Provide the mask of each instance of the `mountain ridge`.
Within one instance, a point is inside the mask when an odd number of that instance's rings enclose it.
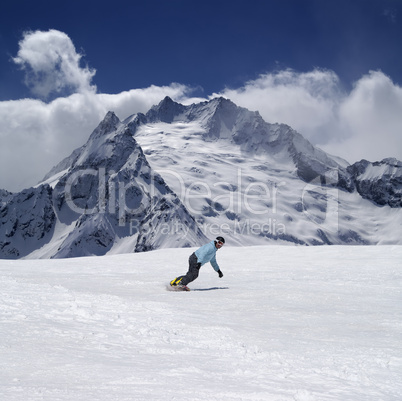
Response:
[[[319,174],[324,174],[330,168],[338,168],[342,177],[339,185],[349,191],[354,191],[354,184],[348,179],[345,167],[346,161],[338,162],[339,158],[329,157],[327,153],[320,149],[315,147],[299,133],[286,124],[271,124],[264,121],[259,113],[235,105],[231,100],[221,97],[188,106],[180,105],[167,96],[156,106],[152,107],[145,117],[150,123],[161,122],[173,122],[176,117],[189,121],[202,115],[207,116],[201,121],[202,126],[208,125],[208,129],[204,139],[209,140],[216,140],[221,138],[222,132],[226,130],[230,131],[227,139],[231,140],[246,152],[260,153],[269,151],[274,154],[280,154],[286,146],[296,166],[299,177],[306,181],[312,180]],[[305,157],[306,153],[309,154],[309,158],[314,159],[315,164],[308,163]]]
[[[360,161],[352,165],[315,147],[300,134],[286,124],[266,123],[258,113],[239,107],[228,99],[219,98],[186,106],[166,97],[147,112],[134,114],[121,122],[112,110],[108,112],[83,145],[55,166],[36,187],[14,194],[0,190],[0,258],[39,257],[68,257],[144,251],[166,247],[198,246],[214,235],[225,234],[230,245],[275,243],[312,245],[323,244],[362,244],[383,243],[387,228],[394,226],[384,243],[400,243],[402,180],[402,163],[394,159],[385,159],[379,162]],[[35,208],[28,205],[31,198],[36,200]]]

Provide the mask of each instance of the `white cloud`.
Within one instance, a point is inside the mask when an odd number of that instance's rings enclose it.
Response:
[[[226,96],[236,103],[252,110],[258,110],[267,122],[283,122],[306,134],[312,139],[317,134],[327,130],[325,129],[334,122],[334,112],[341,97],[339,80],[334,72],[323,70],[316,70],[306,73],[298,73],[292,70],[286,70],[262,75],[258,79],[247,82],[244,87],[237,89],[227,89],[218,95]]]
[[[173,84],[163,87],[152,86],[148,88],[132,90],[115,95],[97,94],[91,92],[79,93],[63,98],[58,98],[49,103],[34,99],[27,99],[0,102],[0,141],[3,145],[0,149],[0,188],[15,191],[34,185],[56,164],[71,153],[74,149],[84,144],[93,130],[100,122],[109,110],[114,111],[119,118],[123,119],[134,113],[148,111],[151,106],[160,102],[165,96],[169,96],[178,101],[187,98],[190,89],[183,85]]]
[[[100,122],[109,110],[114,111],[119,118],[123,119],[134,113],[148,111],[151,106],[160,102],[167,95],[178,101],[187,100],[191,89],[184,85],[174,83],[168,86],[151,86],[147,88],[130,90],[114,95],[96,93],[96,87],[90,83],[96,71],[80,67],[81,55],[77,53],[71,39],[63,32],[51,30],[46,32],[38,31],[25,33],[19,44],[20,48],[13,61],[20,65],[26,72],[26,82],[34,94],[44,98],[53,93],[59,93],[59,97],[48,103],[35,99],[27,99],[0,102],[0,173],[0,188],[15,191],[34,185],[56,164],[78,147],[84,144],[92,131]],[[70,95],[62,97],[68,89]]]
[[[65,33],[55,30],[45,31],[25,32],[23,38],[19,43],[19,50],[17,56],[12,60],[17,64],[26,72],[25,82],[31,89],[34,94],[43,98],[47,98],[52,93],[60,93],[64,90],[69,90],[75,92],[95,91],[97,89],[90,83],[96,71],[87,67],[83,68],[80,67],[80,60],[82,56],[78,54],[70,38]]]
[[[281,71],[262,75],[257,79],[246,83],[241,89],[227,89],[213,96],[226,96],[237,104],[252,110],[258,110],[266,121],[285,123],[297,130],[314,144],[333,154],[344,158],[352,163],[363,158],[374,161],[389,157],[402,158],[402,118],[400,110],[402,109],[402,89],[380,71],[369,73],[356,82],[352,91],[348,93],[344,91],[337,75],[332,71],[317,69],[307,73],[300,73],[290,70]]]
[[[392,82],[390,78],[381,72],[373,71],[363,77],[355,84],[354,88],[341,104],[339,110],[339,121],[344,134],[341,140],[330,142],[323,149],[330,150],[354,162],[363,158],[373,161],[389,157],[395,157],[402,161],[402,88]]]
[[[145,112],[167,95],[185,104],[203,99],[190,99],[191,88],[180,84],[131,90],[116,94],[96,94],[96,88],[90,83],[95,72],[79,66],[80,57],[67,35],[57,31],[27,33],[20,43],[20,50],[15,60],[28,71],[29,85],[42,96],[68,88],[76,92],[64,97],[59,97],[49,103],[34,99],[0,102],[0,188],[16,191],[35,184],[56,164],[78,147],[85,143],[89,135],[109,110],[114,111],[121,120],[136,112]],[[343,157],[352,163],[363,158],[373,161],[392,156],[402,160],[402,88],[381,72],[371,72],[361,78],[349,93],[343,90],[339,78],[333,71],[316,69],[306,74],[288,70],[265,74],[237,89],[227,89],[211,96],[226,96],[240,106],[259,111],[266,121],[287,123],[315,144],[332,154]]]

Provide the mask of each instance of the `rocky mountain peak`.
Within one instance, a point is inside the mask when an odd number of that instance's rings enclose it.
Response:
[[[185,106],[175,102],[167,95],[158,105],[154,106],[146,113],[146,117],[149,122],[156,122],[158,121],[163,122],[170,123],[180,114],[185,110]]]
[[[394,158],[386,158],[381,161],[375,162],[370,162],[366,160],[359,161],[348,167],[348,171],[351,175],[356,184],[356,189],[363,198],[371,200],[379,205],[388,205],[394,208],[402,207],[402,162]]]
[[[104,118],[100,123],[95,129],[91,135],[91,137],[96,138],[103,135],[107,134],[116,130],[120,123],[119,119],[113,111],[108,111]]]

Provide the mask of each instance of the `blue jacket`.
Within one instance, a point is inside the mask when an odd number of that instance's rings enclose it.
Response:
[[[219,271],[220,269],[218,264],[216,260],[216,253],[217,249],[214,241],[211,241],[197,250],[195,254],[197,257],[198,262],[201,263],[201,266],[205,264],[206,263],[210,262],[215,271]]]

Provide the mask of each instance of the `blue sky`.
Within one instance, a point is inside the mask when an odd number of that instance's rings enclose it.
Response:
[[[0,167],[13,162],[15,178],[0,172],[0,188],[30,185],[63,157],[82,144],[107,110],[113,107],[121,119],[138,111],[146,111],[150,104],[167,94],[182,102],[219,95],[227,96],[240,105],[260,112],[268,122],[282,122],[291,125],[315,144],[352,162],[365,158],[375,161],[388,156],[402,158],[401,142],[402,122],[399,116],[402,103],[402,0],[289,0],[141,1],[33,1],[3,0],[0,6],[0,134],[3,152]],[[60,64],[43,63],[51,58],[51,52],[56,46],[69,55],[68,73]],[[67,109],[77,110],[76,121],[71,124],[75,131],[57,128],[60,122],[73,118],[71,114],[60,115]],[[33,166],[28,173],[17,165],[19,160],[28,160]],[[39,143],[42,162],[34,158],[33,146]],[[42,53],[40,57],[30,53],[34,47]],[[16,127],[14,116],[19,116],[21,127]],[[88,92],[84,109],[79,104]],[[18,152],[11,162],[6,156]],[[47,33],[39,42],[39,32]],[[27,31],[31,34],[31,42],[27,42]]]
[[[380,70],[402,85],[401,51],[402,27],[402,2],[398,0],[282,0],[184,1],[180,0],[156,1],[29,1],[7,0],[1,5],[0,27],[1,60],[0,69],[0,100],[16,99],[30,94],[22,83],[24,75],[9,60],[16,55],[23,31],[56,29],[66,33],[79,51],[85,54],[83,61],[98,71],[93,80],[101,93],[113,93],[153,85],[167,85],[173,82],[202,87],[205,95],[222,90],[225,86],[237,87],[265,72],[288,67],[303,72],[318,67],[334,70],[346,86],[350,85],[370,70]]]

